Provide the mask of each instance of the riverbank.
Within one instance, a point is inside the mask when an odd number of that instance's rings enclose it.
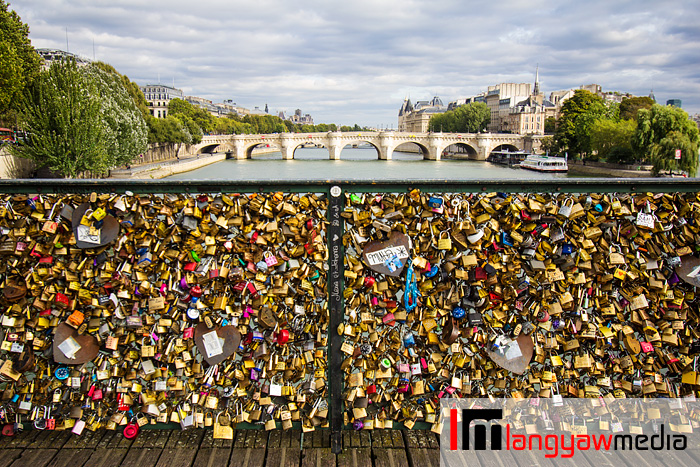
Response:
[[[608,177],[623,178],[646,178],[653,177],[651,170],[651,166],[629,165],[614,164],[602,162],[592,162],[588,161],[584,163],[580,161],[576,161],[568,160],[569,174],[580,175]]]

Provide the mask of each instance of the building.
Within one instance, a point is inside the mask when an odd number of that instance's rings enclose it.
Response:
[[[681,99],[668,99],[666,103],[666,105],[668,105],[680,108],[682,107],[682,104]]]
[[[79,66],[83,66],[91,63],[91,60],[59,49],[49,49],[43,48],[41,49],[36,49],[37,53],[42,57],[43,61],[43,65],[46,69],[50,66],[53,61],[60,60],[74,60]]]
[[[205,110],[214,116],[219,116],[219,110],[217,106],[210,100],[198,97],[192,96],[186,96],[185,99],[188,103],[201,108]]]
[[[511,131],[507,128],[511,110],[517,103],[526,99],[531,95],[531,85],[526,83],[501,83],[496,85],[488,87],[485,98],[485,102],[489,108],[491,115],[491,119],[487,127],[487,131],[498,133]]]
[[[533,90],[530,96],[514,105],[508,109],[508,115],[504,118],[501,116],[500,132],[527,135],[545,135],[545,122],[548,117],[554,117],[556,112],[556,108],[555,104],[544,98],[544,93],[540,92],[539,79],[539,74],[537,69]]]
[[[151,115],[157,118],[165,118],[167,115],[167,108],[170,100],[177,98],[180,99],[185,99],[182,90],[172,87],[160,84],[152,84],[140,87],[148,104],[148,107]]]
[[[398,119],[398,131],[403,132],[407,132],[424,133],[430,131],[429,123],[432,116],[440,113],[444,113],[447,109],[443,104],[442,100],[438,96],[434,96],[430,101],[417,101],[415,105],[411,103],[410,98],[406,98],[400,109]],[[440,129],[431,129],[434,131]]]
[[[467,98],[457,99],[448,103],[447,111],[451,111],[456,109],[458,107],[469,104],[477,102],[481,102],[486,103],[486,91],[481,93],[475,96]]]
[[[295,124],[308,125],[314,125],[313,118],[308,114],[302,115],[301,109],[296,109],[293,115],[290,115],[287,119]]]
[[[700,130],[700,113],[697,113],[690,117],[697,125]]]

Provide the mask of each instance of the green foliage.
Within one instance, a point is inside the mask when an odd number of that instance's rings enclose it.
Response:
[[[633,120],[626,120],[616,121],[613,119],[604,118],[594,122],[590,129],[591,149],[597,153],[598,158],[609,160],[611,152],[615,149],[615,162],[623,163],[619,159],[623,157],[627,159],[635,157],[632,148],[632,138],[636,129],[636,122]]]
[[[544,126],[544,130],[545,134],[549,135],[553,135],[555,133],[556,127],[556,121],[555,117],[551,116],[546,118]]]
[[[563,103],[555,134],[555,141],[560,152],[568,152],[573,157],[590,153],[591,149],[589,133],[590,128],[597,119],[605,115],[608,111],[603,103],[602,98],[586,90],[576,90],[573,96]]]
[[[127,76],[121,74],[112,66],[103,62],[98,61],[91,64],[104,71],[115,75],[119,77],[124,87],[129,95],[133,99],[136,106],[142,114],[144,119],[150,115],[148,108],[148,104],[139,86],[135,83],[129,80]]]
[[[688,114],[680,108],[655,104],[649,109],[639,110],[637,128],[633,138],[633,146],[639,153],[647,156],[653,165],[653,173],[657,174],[666,170],[679,170],[686,171],[692,178],[697,174],[698,162],[698,149],[700,142],[700,137],[697,125],[688,118]],[[675,151],[681,149],[681,160],[675,160]]]
[[[556,144],[552,136],[546,136],[541,139],[540,144],[540,151],[544,154],[555,154],[557,150]]]
[[[9,11],[9,6],[4,0],[0,0],[0,123],[5,126],[12,126],[16,124],[16,117],[21,108],[22,95],[26,87],[30,85],[39,73],[40,69],[41,59],[32,46],[28,37],[29,29],[22,21],[15,11]]]
[[[11,148],[15,155],[31,159],[40,167],[46,166],[68,177],[75,177],[81,172],[88,170],[103,171],[108,169],[106,150],[101,140],[105,130],[105,123],[100,117],[100,104],[97,98],[97,85],[78,69],[74,61],[54,63],[47,71],[41,73],[28,90],[24,99],[25,115],[25,129],[29,132],[25,144]]]
[[[106,165],[111,168],[131,162],[134,158],[147,150],[147,127],[141,110],[137,107],[137,103],[124,84],[123,76],[116,72],[113,67],[91,64],[80,68],[81,72],[88,76],[89,80],[96,84],[97,97],[101,106],[101,119],[105,123],[102,141],[107,156]]]
[[[25,129],[29,133],[26,142],[13,148],[15,155],[31,159],[40,167],[47,167],[67,177],[74,177],[85,171],[104,172],[111,168],[128,162],[146,150],[147,128],[140,111],[122,84],[120,76],[93,65],[78,67],[73,60],[53,62],[48,70],[42,71],[27,90],[23,99]]]
[[[149,143],[191,144],[192,140],[192,135],[186,125],[178,118],[172,115],[168,115],[165,119],[159,119],[152,116],[148,117],[149,121],[148,124],[149,132],[148,139]]]
[[[624,98],[620,104],[620,118],[626,120],[637,120],[638,111],[642,109],[650,109],[655,102],[649,96],[644,96],[642,97],[638,97]]]
[[[477,102],[461,106],[453,110],[431,117],[429,125],[432,131],[477,133],[483,131],[490,121],[490,111],[487,105],[481,102]]]

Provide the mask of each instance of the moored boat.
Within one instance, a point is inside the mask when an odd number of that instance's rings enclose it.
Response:
[[[525,160],[520,163],[519,167],[522,168],[541,172],[554,173],[564,173],[568,172],[568,166],[567,159],[562,157],[537,155],[529,155]]]
[[[506,150],[502,151],[492,151],[487,159],[488,162],[496,163],[497,164],[510,166],[515,165],[520,163],[527,158],[530,154],[523,151],[509,151]]]

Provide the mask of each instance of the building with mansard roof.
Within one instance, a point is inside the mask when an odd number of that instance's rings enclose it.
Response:
[[[408,97],[406,97],[399,111],[398,120],[398,131],[407,132],[422,133],[430,131],[429,124],[431,117],[436,114],[443,113],[447,110],[442,101],[438,96],[434,96],[431,100],[417,101],[414,106]]]

